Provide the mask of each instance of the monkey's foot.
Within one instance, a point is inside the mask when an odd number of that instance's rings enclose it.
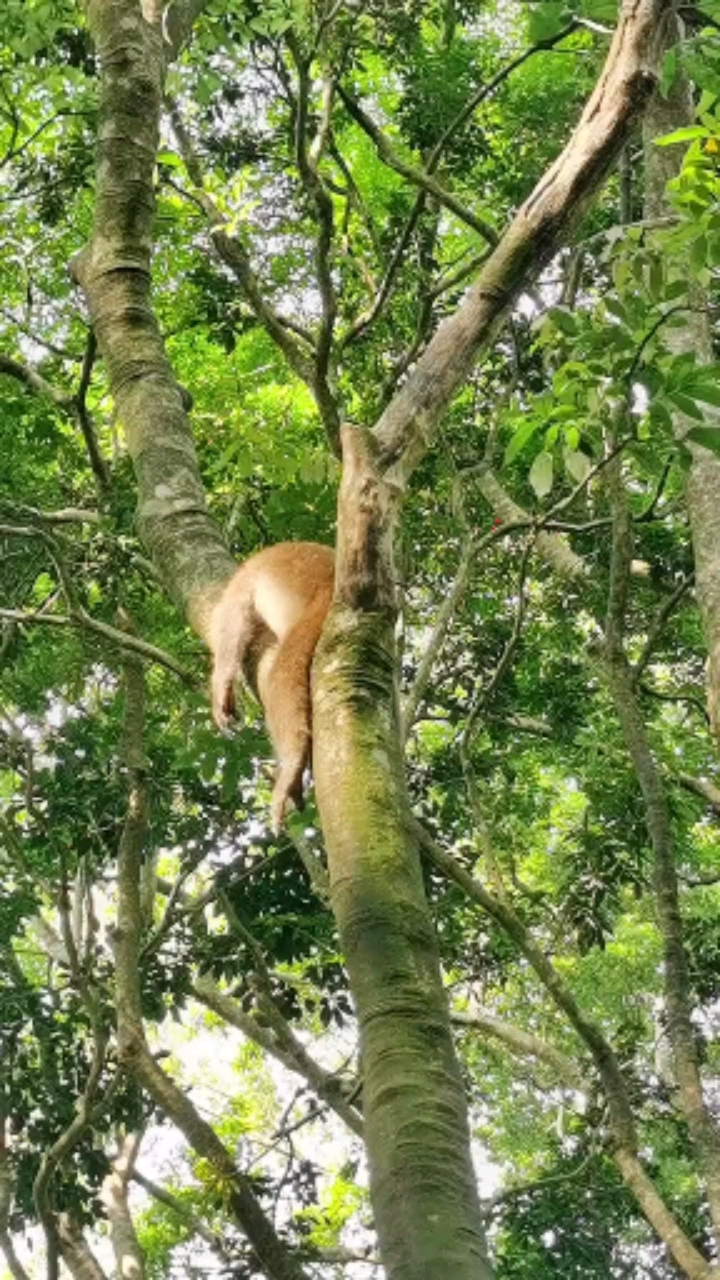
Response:
[[[283,765],[278,767],[273,789],[271,808],[271,823],[273,832],[277,835],[282,830],[288,810],[290,805],[302,813],[305,807],[303,787],[304,762],[300,767]]]

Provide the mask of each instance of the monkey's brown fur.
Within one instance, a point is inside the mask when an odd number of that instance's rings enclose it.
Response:
[[[281,828],[291,799],[299,810],[303,807],[302,778],[311,756],[311,718],[310,669],[314,652],[332,599],[334,571],[333,550],[316,542],[280,543],[263,550],[242,563],[228,583],[211,617],[210,645],[214,661],[212,677],[212,708],[215,722],[224,729],[236,713],[235,682],[240,675],[259,699],[277,759],[272,801],[272,822],[275,832]]]

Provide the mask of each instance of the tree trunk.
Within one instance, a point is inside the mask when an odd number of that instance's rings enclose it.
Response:
[[[395,605],[391,558],[394,496],[374,470],[372,436],[345,426],[337,550],[338,596],[315,659],[314,770],[328,853],[332,901],[358,1018],[363,1076],[363,1109],[372,1201],[385,1269],[392,1280],[481,1280],[490,1276],[469,1142],[463,1085],[453,1046],[432,921],[423,888],[418,848],[409,823],[399,728],[394,635]]]
[[[672,1051],[678,1101],[698,1156],[706,1191],[716,1247],[720,1254],[720,1129],[706,1104],[700,1070],[696,1030],[692,1021],[692,993],[680,910],[678,885],[669,814],[662,780],[649,748],[627,665],[623,663],[616,703],[646,803],[647,820],[655,857],[654,879],[657,917],[663,940],[665,999],[668,1038]],[[687,480],[687,502],[693,540],[697,593],[709,656],[707,678],[709,714],[716,738],[720,744],[720,457],[692,441],[688,443],[692,458]],[[645,184],[645,218],[656,219],[668,215],[667,183],[679,172],[685,147],[658,147],[654,140],[692,122],[694,118],[691,89],[683,74],[679,74],[666,98],[654,94],[644,120]],[[665,329],[664,342],[674,355],[695,352],[699,365],[712,361],[712,345],[706,295],[692,283],[684,327]],[[674,418],[675,433],[680,440],[694,423],[679,413]],[[706,416],[720,427],[720,411],[706,410]],[[676,39],[678,24],[669,34]]]

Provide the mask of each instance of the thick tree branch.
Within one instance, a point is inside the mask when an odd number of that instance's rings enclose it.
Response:
[[[112,1161],[110,1171],[104,1180],[101,1191],[101,1198],[106,1210],[110,1227],[110,1232],[118,1273],[125,1280],[143,1280],[145,1273],[144,1255],[139,1243],[130,1211],[128,1200],[129,1184],[139,1149],[140,1137],[133,1133],[124,1136]]]
[[[91,239],[71,263],[72,274],[84,291],[94,332],[138,480],[138,528],[171,596],[186,610],[195,629],[204,637],[218,593],[235,566],[217,527],[209,517],[183,395],[168,361],[150,298],[150,262],[154,215],[154,171],[159,139],[159,123],[167,60],[170,49],[161,29],[161,6],[144,5],[148,18],[136,0],[87,0],[87,21],[100,63],[100,126],[98,134],[96,195]]]
[[[58,1216],[58,1233],[63,1261],[75,1280],[108,1280],[105,1273],[89,1246],[79,1223],[70,1214],[64,1213]]]

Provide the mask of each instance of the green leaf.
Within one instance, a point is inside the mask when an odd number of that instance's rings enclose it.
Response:
[[[544,497],[552,489],[554,464],[552,454],[542,450],[536,457],[531,468],[528,479],[531,486],[536,494],[540,498]]]
[[[585,480],[591,468],[591,461],[587,454],[580,450],[566,449],[563,455],[566,468],[572,478],[579,483]]]
[[[710,131],[699,124],[680,128],[669,134],[655,140],[656,145],[661,146],[667,146],[700,138],[705,138],[710,136]]]
[[[691,264],[695,270],[700,270],[707,265],[708,257],[708,243],[706,235],[702,235],[693,242],[690,253]]]
[[[720,457],[720,428],[716,428],[705,426],[703,427],[693,427],[686,434],[685,439],[701,445]]]
[[[528,32],[530,43],[534,44],[542,40],[550,38],[560,30],[564,21],[564,12],[565,6],[557,0],[542,0],[530,15],[528,25]]]
[[[656,401],[651,404],[649,411],[649,418],[653,425],[659,427],[662,431],[666,431],[671,434],[673,430],[673,418],[667,406],[661,401]]]
[[[560,306],[551,308],[550,316],[554,324],[564,333],[570,336],[575,336],[578,329],[577,317],[568,309]]]
[[[514,433],[505,451],[504,464],[508,465],[521,453],[540,425],[539,417],[528,416]]]
[[[720,407],[720,386],[714,384],[694,382],[691,388],[692,395],[694,399],[715,406]]]
[[[693,399],[681,392],[677,391],[672,391],[668,393],[668,397],[677,408],[685,415],[700,421],[704,421],[704,415]]]
[[[617,298],[607,297],[605,300],[605,306],[608,311],[619,319],[625,324],[627,321],[627,313],[625,307]]]

